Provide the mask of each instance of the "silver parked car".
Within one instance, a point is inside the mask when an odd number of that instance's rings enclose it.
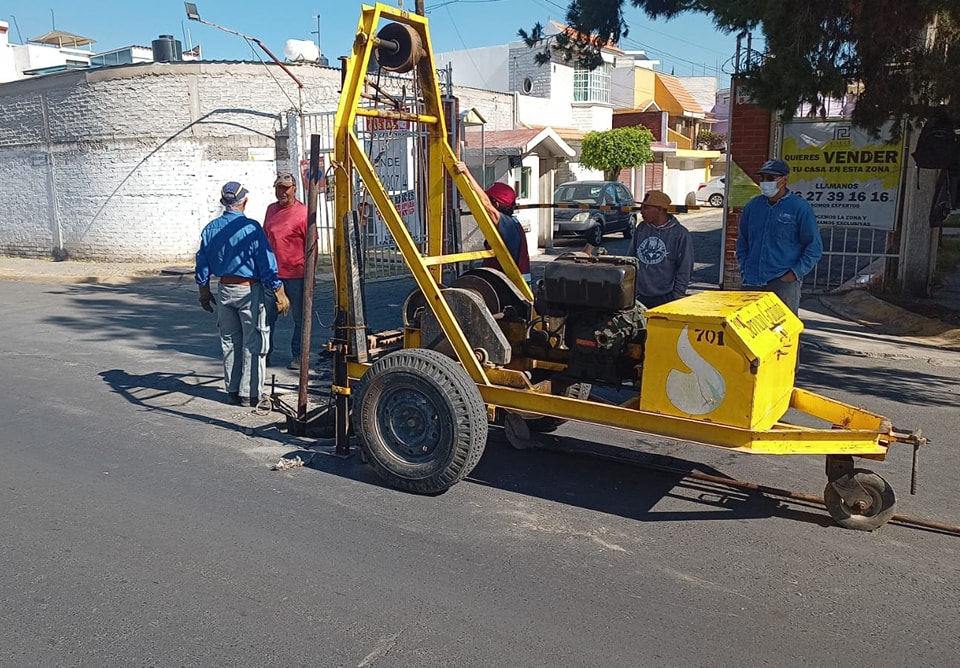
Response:
[[[554,208],[554,237],[584,237],[586,241],[595,246],[601,245],[603,235],[614,232],[621,232],[624,238],[631,238],[637,222],[636,212],[616,209],[603,211],[596,209]],[[560,184],[556,189],[554,195],[554,204],[625,207],[635,207],[635,201],[631,192],[624,184],[613,181],[577,181]]]
[[[696,200],[699,202],[708,202],[711,206],[718,207],[723,206],[725,186],[725,177],[714,177],[705,183],[701,183],[696,193]]]

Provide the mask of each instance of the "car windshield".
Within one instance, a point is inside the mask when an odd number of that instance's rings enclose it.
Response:
[[[564,184],[558,187],[553,198],[555,203],[568,202],[573,202],[587,204],[593,204],[597,202],[602,192],[602,184],[572,183],[574,184]]]

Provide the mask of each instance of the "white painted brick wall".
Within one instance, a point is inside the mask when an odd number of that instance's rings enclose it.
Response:
[[[273,197],[272,184],[277,162],[250,160],[248,150],[280,150],[280,166],[288,167],[286,113],[303,103],[304,111],[335,111],[339,97],[340,71],[300,66],[294,72],[306,83],[303,92],[277,67],[243,63],[171,63],[139,65],[83,72],[70,72],[0,85],[0,253],[28,256],[48,256],[60,243],[73,258],[122,261],[192,261],[202,227],[220,212],[218,188],[228,180],[240,180],[251,192],[248,214],[259,221]],[[462,88],[461,108],[476,107],[488,121],[488,129],[513,129],[515,116],[513,95]]]
[[[509,93],[501,93],[471,88],[456,88],[455,93],[458,98],[461,112],[471,108],[476,108],[486,121],[484,128],[488,131],[511,130],[516,128],[515,121],[515,112],[514,95]]]

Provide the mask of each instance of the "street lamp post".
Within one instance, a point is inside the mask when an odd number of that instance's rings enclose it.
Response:
[[[298,88],[302,90],[304,86],[302,81],[292,73],[288,67],[281,61],[258,39],[205,20],[200,17],[196,3],[184,2],[187,18],[240,37],[259,46],[271,59],[276,64],[297,84]]]

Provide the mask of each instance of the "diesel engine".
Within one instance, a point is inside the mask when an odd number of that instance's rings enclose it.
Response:
[[[561,344],[570,351],[565,375],[572,380],[618,384],[627,380],[638,380],[643,358],[646,333],[645,307],[634,299],[638,262],[636,258],[616,256],[592,256],[581,252],[561,256],[546,266],[542,283],[538,287],[535,306],[544,323],[539,337],[554,348]]]

